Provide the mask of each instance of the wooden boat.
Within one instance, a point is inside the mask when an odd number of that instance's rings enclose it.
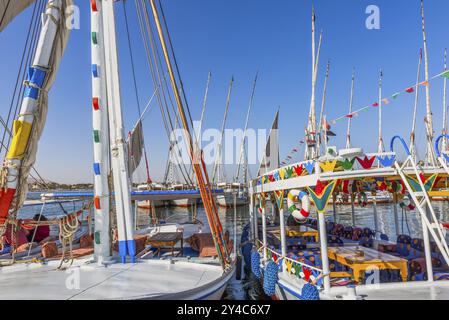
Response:
[[[183,259],[183,250],[176,250],[180,256],[174,256],[175,247],[199,227],[196,222],[190,225],[168,225],[164,227],[156,226],[142,232],[136,232],[134,218],[132,213],[130,176],[138,165],[143,148],[140,118],[127,140],[124,135],[120,86],[119,65],[116,42],[115,2],[108,0],[91,0],[90,4],[92,31],[90,37],[92,52],[92,67],[94,154],[94,195],[91,208],[94,225],[92,246],[75,248],[73,243],[77,218],[70,215],[58,220],[61,242],[66,249],[62,255],[44,258],[38,253],[33,260],[20,261],[13,259],[10,266],[3,266],[1,270],[0,285],[5,288],[0,294],[2,299],[219,299],[235,271],[235,255],[223,229],[213,202],[210,184],[204,170],[194,163],[193,170],[198,180],[198,187],[205,206],[210,230],[210,240],[215,251],[211,258],[192,251]],[[21,221],[10,215],[11,207],[21,207],[26,189],[28,174],[34,163],[38,145],[38,139],[45,123],[47,104],[46,94],[50,89],[68,40],[69,30],[65,18],[66,10],[73,5],[72,0],[49,0],[42,17],[42,28],[38,36],[36,53],[25,84],[26,88],[19,117],[15,123],[16,130],[9,129],[14,135],[2,169],[8,172],[0,196],[0,234],[11,224],[21,225]],[[3,16],[0,31],[33,1],[13,1],[7,5],[0,2]],[[157,8],[154,0],[150,2],[154,22],[158,27],[158,37],[165,54],[166,67],[172,77],[174,72],[167,54],[167,45],[159,16],[161,7]],[[172,253],[161,253],[163,248],[155,247],[158,236],[171,239]],[[177,84],[173,81],[172,90],[177,98],[179,117],[187,120]],[[107,175],[112,171],[114,188],[115,208],[109,208],[112,202]],[[112,211],[116,217],[117,223],[114,239],[110,238],[111,228],[109,218]],[[33,221],[26,222],[38,227],[51,222]],[[191,139],[188,121],[183,121],[185,131],[189,133],[185,138]],[[136,1],[138,14],[142,14],[142,3]],[[40,13],[33,17],[40,23]],[[13,204],[13,196],[19,201]],[[154,245],[146,246],[147,240]],[[142,29],[147,35],[150,30]],[[126,140],[129,147],[124,146]]]
[[[440,220],[432,204],[434,198],[447,198],[449,194],[446,183],[449,176],[449,152],[447,148],[440,148],[441,142],[449,138],[445,132],[433,142],[432,112],[427,98],[427,155],[417,164],[413,129],[410,147],[399,135],[391,139],[389,152],[385,152],[383,145],[382,128],[382,72],[379,83],[379,99],[375,105],[379,113],[379,145],[377,153],[365,153],[360,147],[355,154],[349,142],[343,150],[327,146],[326,129],[316,128],[315,115],[315,88],[319,54],[315,55],[315,12],[312,16],[312,98],[306,133],[307,140],[314,143],[307,143],[304,161],[281,167],[270,166],[251,182],[249,189],[250,203],[251,238],[255,238],[256,250],[252,252],[251,267],[254,274],[263,281],[265,293],[275,299],[296,300],[372,300],[449,299],[449,249],[446,239],[446,222]],[[376,194],[386,191],[393,197],[393,217],[396,227],[397,241],[392,241],[379,232],[376,201]],[[354,201],[360,195],[368,207],[367,194],[373,194],[374,230],[357,228]],[[414,211],[420,220],[422,238],[413,238],[399,233],[398,220],[398,209]],[[351,225],[338,225],[338,208],[333,201],[333,219],[327,213],[330,199],[345,194],[351,197]],[[277,206],[279,225],[267,227],[267,215],[266,204],[272,198]],[[424,8],[422,3],[424,50],[426,65],[426,92],[428,97],[429,80],[425,29]],[[396,146],[398,141],[405,151],[405,159],[400,159]],[[323,133],[325,146],[324,154],[316,148]],[[415,86],[404,91],[412,94],[423,84],[418,80]],[[432,79],[447,77],[449,72],[445,71]],[[354,115],[351,104],[348,120],[349,124]],[[283,197],[289,198],[289,204],[285,206]],[[309,209],[312,203],[314,214]]]

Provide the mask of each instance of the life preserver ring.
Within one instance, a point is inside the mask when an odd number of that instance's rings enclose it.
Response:
[[[415,209],[415,206],[413,205],[413,201],[410,196],[411,195],[405,195],[402,200],[399,204],[399,205],[403,210],[410,211]]]
[[[306,192],[298,190],[292,190],[288,193],[287,202],[288,210],[295,219],[299,221],[303,221],[309,217],[310,213],[311,204],[309,196]],[[295,202],[297,201],[301,202],[301,209],[298,208]]]

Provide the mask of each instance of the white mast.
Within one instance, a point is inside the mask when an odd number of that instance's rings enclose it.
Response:
[[[217,178],[219,183],[223,181],[220,181],[222,173],[223,168],[222,167],[222,145],[225,127],[226,127],[226,123],[227,119],[231,96],[234,80],[232,76],[230,83],[227,96],[225,111],[222,126],[221,133],[217,146],[217,150],[212,179],[212,181],[213,185],[216,181]]]
[[[240,175],[240,169],[242,161],[244,161],[243,156],[244,158],[244,154],[246,135],[248,128],[249,120],[254,100],[254,98],[257,82],[258,77],[258,73],[257,73],[254,80],[252,91],[250,98],[249,105],[246,118],[245,125],[242,138],[240,150],[239,157],[236,174],[234,180],[236,182],[238,182],[238,179]]]
[[[448,132],[448,127],[447,106],[447,79],[445,76],[444,78],[443,107],[443,129],[442,134],[447,136]],[[446,138],[442,138],[442,149],[443,151],[447,151],[447,147],[448,147]],[[445,49],[444,54],[444,71],[447,71],[447,49]]]
[[[91,7],[91,27],[92,81],[93,111],[93,133],[94,173],[94,190],[95,194],[94,201],[95,213],[94,252],[95,260],[99,263],[109,260],[111,256],[110,245],[110,225],[109,216],[110,210],[108,176],[110,171],[109,156],[109,128],[108,121],[106,83],[104,45],[103,19],[102,2],[96,0],[96,5]]]
[[[419,88],[421,69],[423,55],[422,54],[422,48],[420,51],[418,66],[416,81],[415,99],[413,115],[412,129],[410,137],[410,151],[411,155],[416,162],[416,148],[415,137],[416,127],[417,111],[419,99]]]
[[[318,49],[318,53],[316,53],[315,28],[315,23],[316,19],[314,7],[312,7],[312,91],[308,122],[306,133],[307,146],[305,152],[305,159],[309,160],[313,158],[317,155],[315,138],[316,130],[316,93],[317,72],[319,61],[319,56],[322,40],[322,34],[321,32],[320,37]]]
[[[379,81],[379,87],[378,116],[379,120],[378,127],[379,125],[378,148],[378,153],[382,153],[385,151],[382,134],[382,82],[383,74],[382,70],[380,70]]]
[[[322,135],[323,129],[323,121],[325,121],[324,114],[326,100],[327,90],[327,84],[329,76],[330,70],[330,61],[328,61],[326,69],[323,92],[320,116],[316,141],[317,141],[317,149],[318,155],[319,155],[321,147],[321,140],[323,139],[324,135]],[[324,128],[325,131],[327,131],[327,128]],[[327,142],[326,140],[325,145]]]
[[[103,24],[105,35],[105,53],[107,86],[108,106],[110,130],[111,156],[114,185],[119,245],[119,254],[123,263],[126,262],[126,255],[130,256],[133,263],[135,259],[135,242],[133,236],[134,231],[132,209],[130,195],[131,188],[127,165],[128,164],[122,115],[119,73],[115,23],[114,0],[103,0],[103,6],[104,10],[103,19]]]
[[[351,115],[352,114],[353,106],[354,88],[355,86],[355,68],[353,71],[351,85],[350,103],[349,110],[349,115]],[[348,118],[347,131],[347,135],[346,144],[345,148],[347,149],[351,148],[351,125],[352,121],[351,117]]]
[[[426,33],[425,24],[424,5],[424,1],[422,0],[421,1],[422,26],[423,40],[424,55],[425,65],[425,70],[426,92],[426,119],[427,139],[426,160],[427,164],[431,165],[435,165],[436,161],[434,155],[432,143],[434,134],[433,125],[433,119],[430,102],[429,72],[428,54]]]

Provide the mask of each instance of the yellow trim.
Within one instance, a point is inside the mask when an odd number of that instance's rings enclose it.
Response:
[[[15,120],[13,128],[13,137],[11,146],[7,155],[7,159],[23,159],[28,143],[31,134],[32,124],[24,121]]]
[[[442,190],[440,191],[432,191],[428,192],[429,196],[432,197],[449,197],[449,190]]]

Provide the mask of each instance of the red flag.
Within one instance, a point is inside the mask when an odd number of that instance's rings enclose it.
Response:
[[[379,103],[377,102],[372,105],[374,107],[379,107]]]
[[[405,91],[408,93],[413,93],[414,92],[414,88],[412,87],[409,88]]]

